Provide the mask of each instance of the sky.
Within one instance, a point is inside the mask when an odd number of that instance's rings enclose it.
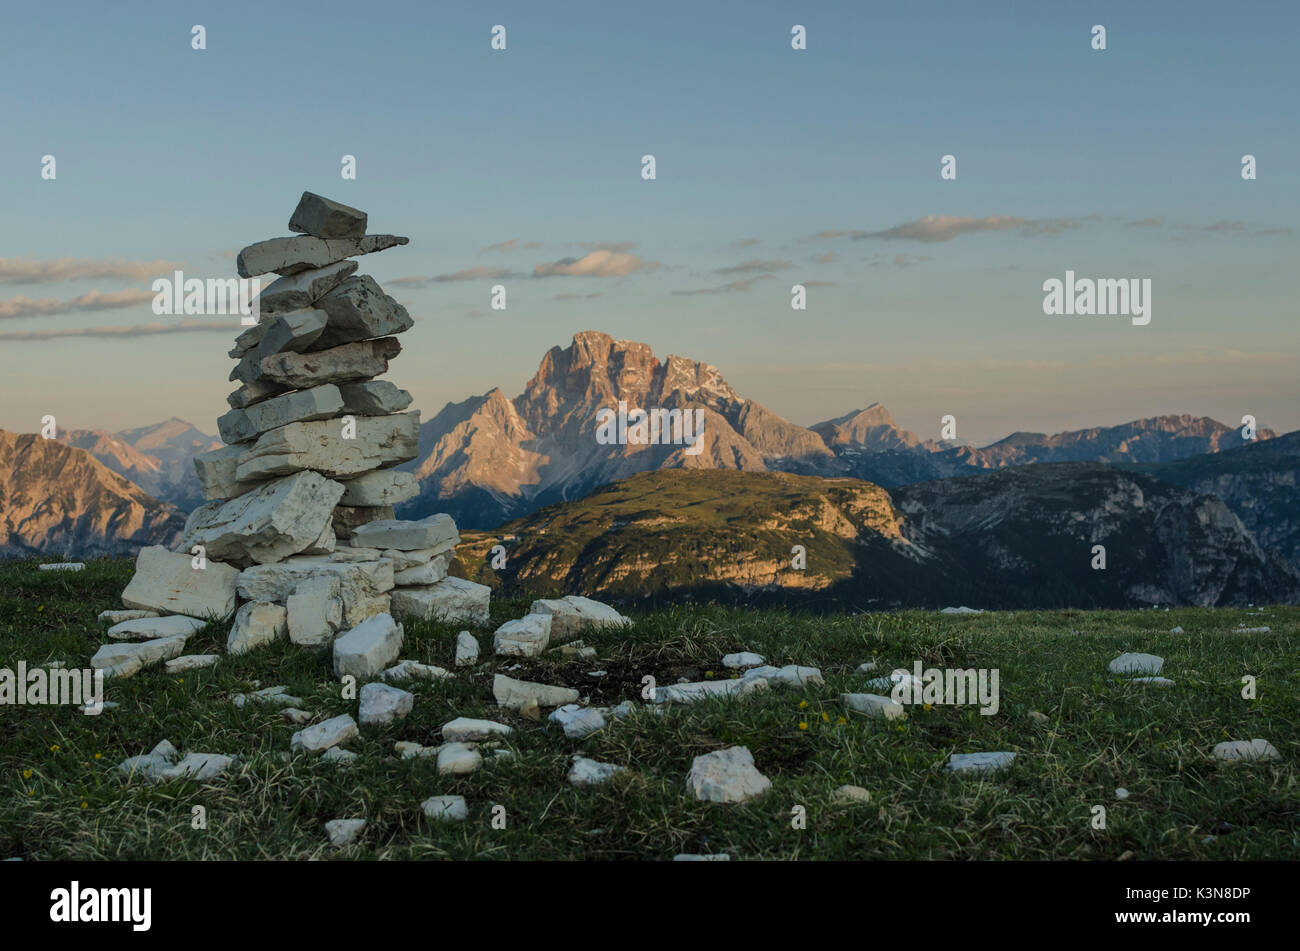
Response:
[[[410,244],[358,260],[417,319],[389,373],[429,419],[445,404],[492,389],[519,394],[548,349],[592,329],[715,365],[739,393],[804,426],[880,401],[921,437],[938,438],[941,416],[955,415],[959,440],[985,444],[1015,430],[1053,432],[1169,413],[1208,415],[1235,426],[1245,414],[1280,432],[1300,429],[1300,327],[1295,282],[1300,201],[1300,138],[1296,118],[1300,5],[1287,3],[582,3],[48,3],[10,10],[0,49],[0,428],[34,433],[47,413],[63,428],[127,429],[178,416],[211,433],[225,406],[230,342],[240,329],[227,319],[154,316],[149,289],[155,276],[234,277],[234,253],[252,242],[282,235],[304,189],[368,211],[371,232],[408,235]],[[1151,321],[1043,314],[1044,281],[1078,277],[1150,279]],[[807,287],[807,310],[791,309],[791,285]],[[494,284],[506,287],[506,310],[489,307]],[[356,156],[356,180],[341,178],[342,156]],[[1257,179],[1242,180],[1244,154],[1256,156]],[[956,157],[956,179],[940,178],[942,156]],[[793,25],[806,27],[806,50],[791,49]],[[505,26],[506,49],[491,49],[493,26]],[[193,25],[205,27],[207,49],[192,49]],[[642,179],[642,156],[655,156],[655,180]],[[1106,27],[1106,50],[1092,49],[1096,24]],[[55,156],[56,178],[42,178],[43,156]]]

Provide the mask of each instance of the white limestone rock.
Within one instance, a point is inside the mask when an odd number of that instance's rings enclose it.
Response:
[[[311,647],[322,647],[331,643],[343,622],[343,601],[341,595],[341,579],[337,573],[313,574],[298,582],[293,591],[286,599],[287,627],[290,641],[295,644]]]
[[[600,710],[595,708],[584,708],[574,704],[568,704],[554,710],[548,718],[552,722],[559,724],[569,739],[580,739],[605,728],[607,722]]]
[[[346,714],[335,717],[294,733],[291,739],[291,751],[321,752],[340,745],[356,738],[359,734],[357,723],[351,716]]]
[[[559,599],[541,599],[534,602],[530,608],[530,614],[552,614],[551,638],[554,643],[562,643],[577,637],[585,630],[596,629],[618,628],[631,624],[630,619],[620,614],[610,606],[585,597],[572,595]]]
[[[764,795],[771,787],[771,782],[755,768],[752,754],[746,747],[736,746],[695,757],[687,779],[688,788],[696,800],[723,803],[743,802]]]
[[[424,619],[434,619],[455,623],[488,624],[491,587],[449,576],[442,581],[430,586],[395,588],[392,593],[392,605],[394,613],[401,617],[408,615]]]
[[[121,596],[125,608],[155,611],[164,614],[181,614],[198,618],[224,620],[235,610],[235,588],[238,570],[221,562],[221,555],[209,547],[205,568],[194,568],[190,554],[174,553],[161,546],[150,546],[141,549],[137,557],[135,573]]]
[[[354,531],[353,542],[359,546],[404,550],[419,550],[438,546],[448,542],[459,543],[459,534],[454,521],[449,515],[438,513],[417,521],[397,520],[386,520],[371,522]]]
[[[157,618],[161,616],[158,612],[149,610],[104,610],[98,616],[98,620],[102,623],[107,623],[115,625],[128,621],[150,618]]]
[[[276,279],[263,289],[256,300],[261,319],[258,326],[264,327],[268,322],[267,317],[292,311],[313,308],[317,301],[344,280],[358,271],[359,263],[352,260],[346,260],[321,268],[312,269]],[[238,356],[255,346],[260,340],[260,336],[246,343],[242,334],[230,356]]]
[[[157,780],[164,782],[185,779],[205,782],[215,778],[225,772],[237,762],[234,757],[211,753],[192,752],[188,754],[176,764],[162,771]]]
[[[748,669],[742,677],[743,680],[765,679],[769,684],[797,688],[824,685],[824,681],[818,668],[795,665],[788,665],[781,668],[762,666]]]
[[[402,333],[415,325],[405,307],[383,291],[374,279],[367,275],[356,275],[343,281],[320,299],[315,306],[329,314],[328,324],[317,345],[317,349],[339,346],[348,343]]]
[[[85,563],[67,562],[62,563],[45,563],[38,566],[39,570],[44,571],[76,572],[85,569]]]
[[[764,657],[756,653],[746,651],[724,655],[722,659],[722,665],[727,668],[738,669],[761,666],[765,664]]]
[[[465,821],[468,817],[468,811],[465,798],[457,795],[432,796],[423,802],[421,806],[426,817],[434,821]]]
[[[240,482],[235,475],[238,459],[247,447],[242,445],[228,445],[212,451],[195,456],[193,460],[203,499],[212,501],[234,499],[261,486],[261,481]],[[217,505],[212,508],[213,512],[221,506]]]
[[[324,827],[331,845],[342,848],[355,843],[363,831],[367,823],[365,819],[334,819],[326,822]]]
[[[411,568],[426,564],[439,556],[447,556],[448,561],[454,552],[456,542],[448,542],[441,545],[430,548],[405,551],[394,549],[385,549],[381,550],[362,548],[356,549],[364,551],[381,551],[379,556],[391,561],[395,572],[401,572]]]
[[[948,615],[976,615],[984,613],[984,609],[974,609],[964,606],[957,607],[946,607],[941,609],[940,613]]]
[[[239,458],[235,474],[239,480],[255,480],[311,470],[318,478],[331,477],[344,478],[378,468],[397,464],[415,458],[418,439],[419,413],[414,412],[380,417],[359,417],[355,419],[355,438],[343,438],[343,422],[335,418],[291,423],[264,433]],[[340,499],[345,490],[341,484],[338,494]],[[331,505],[330,522],[334,514]]]
[[[275,238],[256,243],[241,250],[236,260],[239,277],[248,278],[271,272],[287,275],[313,269],[319,269],[345,259],[407,244],[409,238],[390,235],[367,235],[342,238],[321,238],[309,236]]]
[[[475,749],[465,743],[453,742],[444,745],[437,755],[437,768],[439,773],[443,775],[466,775],[475,771],[482,765],[483,761],[482,755]]]
[[[393,587],[392,565],[384,560],[369,562],[341,563],[334,561],[332,556],[297,556],[279,563],[253,566],[240,573],[237,588],[240,597],[248,599],[286,602],[302,582],[312,577],[327,576],[337,577],[340,585],[339,594],[343,607],[343,626],[353,627],[365,620],[389,609],[385,593]]]
[[[574,755],[567,776],[567,781],[576,786],[583,786],[594,785],[606,782],[616,774],[625,771],[626,767],[601,762],[578,755]]]
[[[413,473],[393,470],[375,470],[344,482],[345,490],[339,504],[350,506],[392,506],[414,497],[418,492],[418,484]]]
[[[1137,673],[1154,675],[1160,673],[1163,665],[1163,658],[1155,655],[1140,653],[1124,653],[1110,662],[1108,669],[1110,673],[1116,674]]]
[[[403,660],[394,666],[384,670],[383,675],[384,679],[391,682],[414,680],[432,681],[451,678],[455,675],[440,667],[421,663],[412,660]]]
[[[651,701],[657,704],[689,704],[713,698],[733,696],[742,697],[768,688],[768,682],[761,678],[708,681],[669,685],[656,685]]]
[[[478,641],[467,631],[462,631],[458,633],[455,655],[455,663],[456,667],[472,666],[477,663],[480,649]]]
[[[345,412],[355,415],[386,415],[401,412],[409,407],[413,400],[412,394],[388,381],[376,380],[366,382],[346,384],[340,387],[344,401]]]
[[[360,238],[364,236],[367,223],[367,214],[357,209],[307,191],[304,192],[290,219],[288,227],[291,232],[303,233],[320,238]]]
[[[205,545],[209,559],[207,571],[212,571],[212,558],[240,565],[273,563],[300,552],[316,543],[331,520],[333,509],[343,492],[343,486],[313,471],[304,471],[263,483],[255,489],[216,507],[195,520],[207,505],[191,515],[181,546],[187,551],[195,544]]]
[[[335,763],[341,768],[346,768],[357,758],[357,754],[337,746],[328,749],[319,757],[323,761]]]
[[[395,571],[394,581],[395,585],[404,587],[433,585],[447,578],[447,572],[452,556],[449,552],[435,557],[424,563],[399,571]]]
[[[372,682],[364,685],[360,690],[359,719],[361,726],[386,726],[397,720],[406,718],[413,708],[415,697],[411,693],[382,683]]]
[[[953,754],[945,768],[955,773],[976,773],[993,772],[1007,768],[1011,765],[1017,755],[1013,752],[979,752],[967,754]]]
[[[292,388],[305,388],[328,384],[347,384],[371,379],[388,371],[390,361],[400,354],[402,347],[397,338],[387,337],[350,343],[327,349],[301,353],[280,353],[254,361],[251,354],[236,368],[234,378],[275,384]]]
[[[529,614],[523,618],[506,622],[494,634],[494,651],[499,656],[511,656],[534,657],[541,655],[549,642],[551,619],[551,615],[539,614]]]
[[[1221,742],[1214,747],[1213,754],[1216,759],[1226,762],[1234,762],[1246,760],[1259,760],[1264,761],[1281,759],[1280,752],[1269,742],[1261,737],[1247,741],[1235,741]]]
[[[231,408],[244,408],[252,405],[260,401],[286,392],[292,388],[285,385],[267,380],[258,380],[251,382],[245,382],[240,388],[229,394],[226,399],[228,404]]]
[[[287,636],[286,607],[272,602],[251,601],[242,605],[238,611],[227,641],[227,652],[232,655],[238,655],[269,644]]]
[[[712,853],[708,854],[692,853],[679,853],[673,856],[672,861],[730,861],[731,857],[729,853]]]
[[[488,720],[459,717],[444,724],[441,729],[443,739],[447,742],[468,742],[492,739],[510,734],[513,729],[508,725]]]
[[[107,636],[114,640],[149,640],[166,637],[177,636],[187,637],[204,628],[209,622],[182,615],[165,616],[126,621],[116,624],[107,631]]]
[[[1167,678],[1157,676],[1133,677],[1128,683],[1133,684],[1158,687],[1175,687],[1175,681]]]
[[[135,643],[115,643],[102,645],[91,659],[91,668],[106,670],[105,676],[109,676],[108,671],[120,665],[130,668],[132,658],[143,668],[147,668],[179,656],[184,653],[186,638],[182,636],[173,636]],[[115,671],[113,676],[129,676],[129,673]]]
[[[839,802],[848,803],[870,803],[870,794],[868,790],[859,786],[846,784],[839,787],[833,792],[833,799]]]
[[[519,711],[530,703],[540,707],[554,707],[577,702],[579,698],[578,691],[571,688],[552,686],[513,679],[501,673],[494,676],[493,693],[497,702],[502,708]]]
[[[279,710],[281,718],[290,724],[295,725],[304,726],[310,723],[314,716],[308,711],[295,707],[284,707]]]
[[[245,409],[232,409],[218,419],[218,429],[222,439],[228,443],[243,443],[256,439],[265,432],[296,422],[328,419],[340,414],[344,405],[338,386],[328,384],[308,389],[297,390],[265,400]]]
[[[219,659],[220,655],[212,654],[203,654],[201,655],[183,655],[165,662],[164,667],[165,672],[169,674],[175,674],[213,666]]]
[[[151,782],[159,781],[163,773],[175,763],[180,754],[168,740],[164,739],[154,747],[150,753],[126,758],[117,766],[118,770],[126,775],[127,779],[138,777]]]
[[[333,647],[334,669],[336,676],[352,675],[360,681],[375,678],[399,656],[404,637],[404,627],[386,613],[368,619],[350,630],[334,641]]]
[[[840,698],[842,703],[851,710],[865,714],[870,717],[891,720],[904,718],[906,713],[904,706],[892,700],[888,697],[876,694],[844,693]]]

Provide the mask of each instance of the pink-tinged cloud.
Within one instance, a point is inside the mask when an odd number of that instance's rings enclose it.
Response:
[[[506,279],[512,276],[513,272],[507,269],[477,266],[460,271],[434,276],[431,280],[435,282],[449,282],[473,280],[499,280]]]
[[[63,280],[123,278],[137,280],[149,280],[162,275],[170,276],[173,271],[183,268],[180,263],[165,261],[129,261],[121,259],[89,259],[63,258],[48,260],[0,258],[0,283],[24,284],[50,282]]]
[[[533,277],[565,276],[606,278],[627,276],[650,266],[636,255],[624,252],[603,249],[593,251],[579,258],[565,258],[555,262],[539,264],[533,270]]]
[[[71,300],[46,299],[33,299],[22,296],[0,300],[0,318],[20,318],[38,316],[50,316],[66,313],[91,312],[124,308],[151,302],[156,295],[147,291],[129,290],[105,293],[94,290]]]

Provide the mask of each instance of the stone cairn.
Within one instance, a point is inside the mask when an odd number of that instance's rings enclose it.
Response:
[[[122,676],[183,654],[185,639],[208,620],[235,617],[226,650],[234,655],[282,638],[307,647],[334,647],[335,672],[370,677],[397,657],[403,633],[393,614],[486,625],[490,588],[446,574],[460,536],[452,517],[439,513],[415,522],[394,519],[394,506],[417,494],[415,475],[392,468],[417,456],[419,412],[407,411],[413,396],[380,377],[402,348],[396,336],[414,326],[410,314],[369,276],[357,274],[355,257],[409,243],[406,237],[366,234],[366,213],[305,191],[288,224],[295,236],[260,241],[241,250],[237,262],[239,276],[280,275],[259,294],[260,320],[237,338],[229,355],[238,362],[228,379],[238,384],[217,424],[225,447],[194,459],[206,503],[190,514],[177,550],[144,548],[123,598],[126,611],[105,612],[111,640],[92,660],[110,676]]]

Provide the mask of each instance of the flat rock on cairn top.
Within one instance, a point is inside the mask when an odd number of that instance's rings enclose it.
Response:
[[[349,237],[364,237],[368,217],[365,212],[304,190],[297,207],[291,216],[288,226],[290,231],[322,238]]]

